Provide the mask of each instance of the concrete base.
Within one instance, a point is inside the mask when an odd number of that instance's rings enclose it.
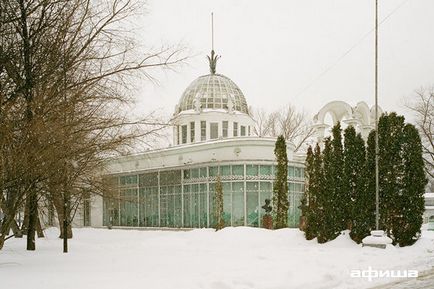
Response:
[[[383,230],[373,230],[372,232],[371,230],[371,235],[366,237],[362,240],[362,247],[366,247],[365,246],[369,247],[380,248],[385,249],[388,245],[392,244],[392,239],[388,237],[385,235]]]

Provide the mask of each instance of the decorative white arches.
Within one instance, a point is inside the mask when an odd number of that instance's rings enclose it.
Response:
[[[369,133],[375,126],[375,109],[374,105],[370,110],[366,102],[360,102],[354,107],[352,107],[347,103],[343,101],[333,101],[327,104],[313,117],[315,130],[319,143],[323,140],[326,128],[336,124],[339,121],[355,127],[357,132],[361,133],[363,138],[366,139]],[[331,125],[325,123],[325,118],[328,113],[331,117],[333,122]],[[380,115],[384,112],[379,106],[378,114]]]

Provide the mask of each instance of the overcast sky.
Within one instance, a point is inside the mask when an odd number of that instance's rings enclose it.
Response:
[[[366,101],[370,107],[374,102],[374,0],[275,0],[271,1],[257,0],[148,0],[147,15],[141,18],[138,37],[148,45],[171,44],[181,44],[189,48],[194,57],[188,60],[187,64],[179,67],[175,71],[157,75],[160,84],[156,85],[143,81],[137,94],[137,110],[144,113],[151,110],[161,108],[170,116],[186,87],[200,75],[207,74],[209,69],[206,56],[211,50],[210,12],[214,11],[215,50],[221,57],[217,65],[217,72],[230,77],[242,90],[249,105],[272,110],[289,103],[314,115],[326,103],[333,100],[343,100],[354,106],[358,101]],[[379,103],[384,110],[404,113],[403,98],[412,96],[415,90],[423,86],[434,85],[434,0],[379,0],[380,21],[388,17],[380,26],[379,38]]]

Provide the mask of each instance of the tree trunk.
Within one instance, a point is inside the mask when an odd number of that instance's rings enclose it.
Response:
[[[36,249],[35,242],[35,237],[36,225],[38,217],[37,206],[38,208],[37,201],[37,197],[34,188],[29,191],[28,195],[28,199],[27,203],[29,216],[28,218],[27,237],[27,250],[34,250]]]
[[[21,229],[19,227],[15,220],[13,220],[11,224],[11,228],[16,239],[17,238],[21,238],[23,237],[23,233]]]
[[[9,216],[8,214],[5,214],[3,221],[1,224],[0,229],[0,250],[3,248],[6,237],[9,235],[11,222],[13,221]]]
[[[39,238],[43,238],[45,237],[44,234],[41,223],[39,216],[38,216],[36,225],[37,237]]]
[[[64,213],[63,215],[64,209],[63,202],[61,198],[61,197],[56,195],[54,198],[54,202],[53,202],[57,212],[58,224],[59,224],[60,234],[59,238],[62,238],[63,240],[64,232],[64,226],[65,228],[64,219]],[[67,238],[71,239],[73,237],[71,224],[70,223],[66,225],[67,229]]]

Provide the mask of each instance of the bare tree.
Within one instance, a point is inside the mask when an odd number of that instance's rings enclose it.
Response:
[[[135,42],[129,30],[121,28],[138,7],[138,1],[126,0],[103,0],[99,1],[83,0],[0,0],[0,147],[0,203],[7,217],[0,230],[0,250],[3,245],[16,214],[25,207],[27,214],[27,249],[35,250],[35,231],[38,221],[38,208],[43,198],[55,205],[64,242],[64,251],[67,251],[67,232],[79,203],[90,192],[102,195],[99,173],[106,158],[125,150],[139,138],[145,138],[158,132],[164,125],[155,123],[153,119],[132,119],[124,108],[130,101],[129,89],[133,78],[142,76],[152,80],[152,69],[170,68],[186,59],[178,48],[167,47],[154,50],[141,50]]]
[[[434,87],[428,89],[421,89],[416,91],[414,99],[412,99],[405,105],[415,114],[415,119],[416,125],[421,135],[422,141],[424,161],[425,163],[425,171],[432,181],[434,178]]]
[[[252,115],[256,125],[254,131],[255,134],[259,136],[267,136],[276,137],[282,134],[286,140],[292,142],[296,147],[295,151],[298,151],[314,133],[311,123],[308,119],[307,115],[303,112],[297,112],[294,106],[288,104],[288,105],[276,111],[268,113],[263,109],[259,109],[257,110],[251,109]]]

